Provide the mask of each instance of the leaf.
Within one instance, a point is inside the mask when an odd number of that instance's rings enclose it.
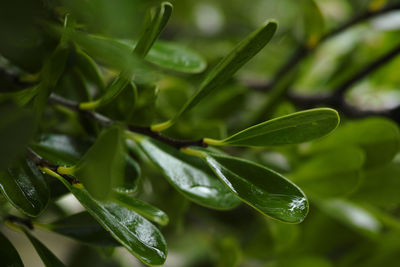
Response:
[[[336,130],[333,134],[312,144],[308,152],[313,152],[327,150],[340,146],[358,146],[364,150],[366,157],[364,167],[371,168],[390,162],[399,150],[400,148],[400,136],[398,126],[389,119],[376,117],[349,122]]]
[[[69,47],[60,43],[52,53],[49,58],[47,58],[44,64],[40,73],[40,82],[37,86],[37,94],[34,99],[33,107],[35,112],[35,116],[36,120],[39,120],[46,106],[48,98],[50,94],[55,88],[64,71],[70,52]]]
[[[240,202],[209,170],[209,168],[200,159],[187,155],[172,147],[158,141],[147,138],[142,138],[137,141],[140,147],[150,159],[160,170],[165,177],[172,186],[187,198],[200,205],[216,209],[231,209],[237,206]]]
[[[167,255],[167,248],[164,238],[158,229],[152,224],[136,213],[111,201],[105,202],[101,202],[94,199],[91,196],[85,189],[81,189],[71,185],[61,177],[58,177],[93,217],[119,242],[140,260],[149,265],[160,265],[164,263]]]
[[[185,73],[199,73],[205,70],[207,65],[206,61],[202,56],[190,49],[175,43],[164,41],[157,40],[153,45],[146,56],[145,60],[155,65],[163,68]],[[137,42],[130,40],[119,40],[118,42],[130,48],[134,48]]]
[[[277,23],[274,21],[269,21],[249,35],[243,40],[225,57],[220,61],[218,65],[213,68],[206,77],[203,82],[195,93],[184,105],[171,121],[172,124],[182,115],[193,107],[215,89],[220,87],[228,80],[246,63],[253,57],[269,42],[276,31],[277,27]]]
[[[20,257],[18,253],[10,241],[0,232],[0,256],[2,263],[3,266],[22,267],[24,266]]]
[[[153,46],[147,55],[145,59],[149,62],[163,68],[185,73],[199,73],[205,70],[207,64],[204,58],[195,52],[187,48],[174,43],[161,41],[156,41]]]
[[[86,140],[74,137],[68,135],[56,134],[50,133],[52,134],[44,134],[40,136],[38,143],[33,143],[30,147],[37,153],[44,158],[55,164],[60,165],[73,165],[77,164],[86,151],[90,148],[91,144],[88,140]]]
[[[323,212],[347,225],[356,230],[361,231],[368,234],[377,234],[382,229],[382,225],[372,214],[360,206],[356,204],[346,200],[342,199],[331,199],[329,200],[320,200],[316,202],[319,207]]]
[[[336,128],[339,122],[339,118],[338,114],[335,110],[327,108],[319,108],[299,112],[276,118],[248,128],[223,140],[211,140],[210,144],[240,146],[267,146],[291,144],[296,144],[312,140],[318,138],[327,134]],[[210,139],[205,139],[206,144]]]
[[[10,166],[16,159],[19,156],[24,152],[26,147],[30,141],[33,135],[35,126],[33,119],[32,112],[9,104],[1,104],[0,109],[0,170],[4,169]]]
[[[61,219],[49,224],[41,225],[49,230],[57,233],[91,245],[100,246],[118,246],[119,244],[93,217],[87,212],[79,212],[81,213],[74,214]]]
[[[251,206],[263,214],[284,222],[291,223],[299,223],[303,221],[308,212],[308,202],[305,195],[297,186],[281,175],[265,167],[249,161],[241,159],[223,155],[211,153],[207,153],[204,157],[205,161],[214,172],[229,189],[243,201]]]
[[[65,266],[47,247],[25,229],[21,228],[28,238],[32,244],[39,255],[43,262],[46,267],[56,267],[61,266],[59,267]]]
[[[361,180],[361,172],[365,157],[364,153],[360,148],[350,146],[348,147],[338,147],[329,151],[329,153],[319,153],[309,160],[300,164],[298,169],[288,176],[305,191],[308,195],[324,197],[331,197],[348,194],[355,191]]]
[[[121,205],[124,206],[129,209],[136,212],[142,216],[161,225],[167,225],[169,221],[169,219],[167,215],[161,210],[145,202],[123,193],[116,193],[114,196],[115,201]]]
[[[113,39],[108,38],[100,36],[91,35],[80,32],[69,30],[71,29],[57,29],[57,31],[62,31],[63,34],[78,45],[80,47],[91,57],[99,61],[107,66],[119,71],[127,71],[127,73],[132,73],[138,68],[144,68],[144,64],[137,56],[132,53],[130,48],[117,42]]]
[[[116,188],[122,185],[124,175],[125,151],[123,135],[122,129],[116,125],[107,129],[99,136],[94,144],[86,153],[80,161],[74,168],[73,174],[85,187],[92,196],[98,199],[105,199],[110,196],[113,188]]]
[[[42,213],[47,206],[49,201],[50,195],[49,189],[41,172],[37,168],[34,162],[30,160],[23,160],[17,164],[17,165],[0,172],[0,190],[10,203],[23,213],[29,216],[35,217]]]
[[[75,58],[78,69],[80,70],[86,79],[87,79],[97,87],[100,91],[104,91],[105,85],[103,79],[101,76],[97,66],[93,59],[80,49],[76,49],[76,56]]]
[[[151,20],[146,27],[145,31],[140,38],[133,52],[140,57],[145,57],[156,40],[166,25],[172,13],[173,7],[171,3],[167,2],[163,2],[154,11],[154,15],[150,14]]]

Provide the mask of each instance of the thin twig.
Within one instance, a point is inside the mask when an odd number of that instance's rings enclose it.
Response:
[[[357,16],[356,16],[345,23],[322,36],[319,40],[315,45],[311,47],[304,43],[299,45],[299,46],[289,59],[282,65],[276,73],[272,81],[266,83],[264,87],[257,83],[256,91],[257,90],[267,91],[275,87],[276,84],[281,81],[283,77],[297,66],[302,60],[308,56],[310,52],[314,51],[325,41],[333,37],[355,25],[364,21],[378,16],[392,11],[400,9],[400,4],[394,4],[376,11],[368,11]]]
[[[159,132],[152,131],[150,127],[145,127],[132,125],[128,125],[128,130],[132,132],[137,133],[148,136],[152,138],[160,141],[174,147],[178,149],[183,147],[194,146],[206,147],[208,145],[203,142],[203,139],[193,140],[184,140],[172,138],[164,135]],[[108,127],[116,123],[116,122],[109,118],[99,113],[93,111],[81,110],[78,103],[64,98],[60,96],[55,94],[50,94],[49,100],[51,103],[63,106],[78,112],[87,117],[94,120],[103,126]]]

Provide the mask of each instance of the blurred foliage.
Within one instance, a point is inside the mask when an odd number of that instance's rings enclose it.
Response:
[[[400,253],[400,77],[400,41],[400,0],[251,0],[171,0],[172,7],[160,1],[130,0],[15,0],[0,2],[0,221],[11,228],[26,233],[46,266],[62,265],[57,256],[68,266],[128,266],[145,264],[162,265],[168,252],[165,266],[280,266],[284,267],[335,266],[397,266]],[[13,238],[0,233],[0,254],[8,266],[29,266],[29,260]],[[33,228],[41,228],[74,239],[74,246],[53,254],[51,242],[36,234]],[[325,125],[312,115],[309,119],[293,113],[309,107],[332,107],[340,113],[341,124],[326,137],[320,137],[336,127],[337,115],[327,114]],[[189,155],[179,152],[176,141],[205,139],[208,148],[189,148]],[[258,36],[269,19],[277,21],[280,25],[274,36]],[[279,118],[240,132],[238,144],[246,147],[225,147],[238,131],[275,117]],[[62,199],[72,193],[86,209],[75,206],[72,213]],[[284,195],[302,200],[295,207],[281,201]],[[121,253],[121,244],[142,262]],[[58,95],[72,102],[59,102]],[[280,191],[277,201],[270,197]],[[309,201],[309,212],[303,201]],[[302,224],[286,224],[279,220]]]

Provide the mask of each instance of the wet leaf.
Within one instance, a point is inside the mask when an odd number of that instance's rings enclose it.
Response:
[[[78,200],[86,209],[111,235],[134,255],[143,262],[150,265],[160,265],[164,263],[167,255],[167,250],[166,243],[163,236],[155,226],[133,211],[111,201],[103,202],[93,199],[87,191],[71,185],[61,177],[58,177],[64,184],[74,195]]]
[[[37,168],[34,162],[30,160],[23,160],[14,166],[0,172],[0,190],[10,203],[23,213],[29,216],[35,217],[42,213],[47,206],[50,196],[49,188],[48,187],[41,172]]]
[[[284,222],[291,223],[298,223],[303,221],[308,212],[308,202],[305,195],[297,186],[281,175],[265,167],[249,161],[241,159],[223,155],[211,153],[207,153],[204,158],[208,165],[230,190],[242,200],[263,214]]]
[[[157,167],[158,167],[170,184],[187,198],[196,203],[208,207],[218,209],[230,209],[236,207],[240,202],[213,174],[206,165],[200,159],[187,155],[172,147],[163,143],[147,138],[143,138],[138,143],[140,147]]]
[[[126,194],[120,193],[115,193],[114,197],[115,201],[119,203],[121,205],[136,212],[147,219],[155,222],[161,225],[167,225],[169,221],[169,219],[167,215],[161,210],[156,207],[149,204],[141,200],[135,198]]]

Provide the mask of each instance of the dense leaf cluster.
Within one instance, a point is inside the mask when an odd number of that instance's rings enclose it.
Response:
[[[320,101],[350,117],[371,115],[360,111],[356,115],[345,103],[345,94],[350,87],[397,54],[397,48],[359,72],[350,71],[342,81],[330,81],[342,66],[336,63],[337,70],[322,74],[331,84],[343,84],[326,96],[311,98],[288,94],[293,85],[303,86],[317,83],[319,78],[311,78],[296,66],[335,32],[325,33],[323,14],[314,0],[299,1],[304,15],[304,37],[298,50],[262,90],[271,92],[263,98],[249,88],[258,86],[253,82],[238,83],[236,73],[255,56],[266,52],[271,59],[275,54],[264,50],[277,34],[277,21],[269,20],[243,37],[230,50],[208,66],[205,58],[195,51],[175,42],[158,40],[173,15],[173,4],[166,2],[132,0],[115,3],[115,13],[81,1],[18,1],[0,4],[1,25],[11,25],[0,29],[0,35],[9,37],[0,42],[0,158],[1,222],[27,236],[46,267],[64,265],[33,233],[38,228],[58,233],[108,254],[120,245],[146,265],[162,265],[167,260],[169,242],[189,259],[182,260],[181,266],[210,261],[212,248],[217,246],[218,256],[212,261],[226,267],[256,259],[280,266],[330,266],[331,261],[350,267],[367,249],[357,241],[365,239],[373,243],[378,235],[384,241],[383,229],[397,233],[400,228],[395,212],[400,199],[397,191],[399,170],[397,155],[400,148],[400,135],[397,125],[388,118],[374,117],[355,121],[347,120],[337,129],[340,114],[333,108],[317,107]],[[0,233],[0,253],[6,265],[23,266],[19,254],[6,236]],[[72,194],[85,210],[67,214],[57,200]],[[329,253],[338,253],[337,245],[357,246],[361,253],[343,257]],[[396,9],[396,5],[387,7],[373,0],[365,19],[386,9]],[[174,237],[189,209],[187,239]],[[350,231],[321,247],[322,234]],[[314,106],[309,110],[297,111],[285,98],[300,106]],[[115,22],[125,11],[121,7],[132,10],[131,17]],[[336,30],[341,31],[359,21],[353,21]],[[104,9],[114,6],[96,0]],[[256,108],[246,112],[246,101]],[[393,251],[398,251],[400,246],[393,241]],[[311,204],[310,223],[306,219]],[[10,19],[7,13],[19,15]],[[373,244],[379,248],[381,239]],[[219,232],[213,239],[212,231]],[[379,254],[373,261],[380,262]],[[392,111],[386,117],[393,118]]]

